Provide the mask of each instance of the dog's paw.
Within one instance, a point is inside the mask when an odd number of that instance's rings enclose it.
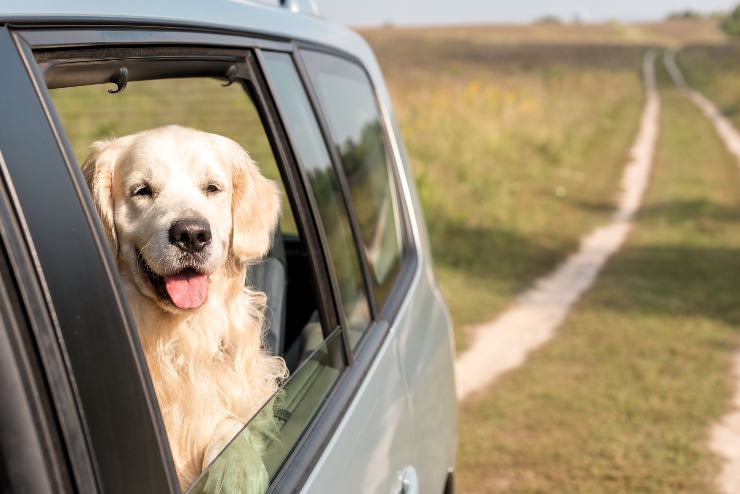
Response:
[[[251,433],[245,429],[209,466],[207,472],[207,478],[202,492],[210,494],[260,494],[266,491],[269,481],[269,476],[258,450],[251,440]]]

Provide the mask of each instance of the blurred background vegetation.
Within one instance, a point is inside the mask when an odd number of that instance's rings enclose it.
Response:
[[[579,237],[611,216],[644,101],[639,64],[648,48],[658,48],[657,71],[663,106],[659,145],[652,182],[628,244],[618,253],[551,342],[531,355],[526,364],[461,405],[458,474],[460,492],[714,492],[720,461],[708,448],[708,428],[732,406],[731,357],[740,342],[736,274],[740,267],[740,181],[737,166],[700,112],[673,85],[661,64],[664,50],[678,50],[678,62],[690,84],[708,96],[740,127],[740,44],[727,35],[721,15],[682,11],[656,23],[567,23],[548,15],[529,25],[404,28],[388,27],[362,31],[377,54],[385,74],[408,149],[434,251],[435,270],[454,319],[458,350],[466,349],[477,325],[493,319],[535,281],[576,249]]]

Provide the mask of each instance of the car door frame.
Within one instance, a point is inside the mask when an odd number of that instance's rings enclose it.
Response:
[[[314,435],[304,434],[302,448],[299,454],[292,454],[287,460],[291,467],[281,471],[268,492],[296,492],[308,479],[352,403],[362,384],[366,381],[374,362],[392,334],[391,328],[397,314],[401,311],[410,287],[419,274],[419,260],[408,208],[403,195],[398,189],[400,182],[398,162],[389,141],[388,126],[372,79],[359,59],[334,47],[292,40],[293,48],[290,53],[292,61],[307,97],[329,155],[332,167],[338,179],[343,203],[349,216],[356,256],[360,259],[363,281],[369,300],[372,318],[370,325],[355,349],[347,345],[351,364],[348,370],[336,385],[337,392],[327,398],[323,422],[316,425],[320,430]],[[377,307],[370,278],[368,261],[364,253],[355,210],[342,164],[334,146],[326,117],[319,103],[302,59],[301,50],[311,50],[336,56],[355,64],[367,75],[379,113],[384,142],[392,160],[391,164],[393,193],[397,195],[401,227],[402,247],[399,271],[394,285],[383,307]],[[255,52],[264,71],[270,93],[275,95],[267,68],[261,54],[264,49],[258,48]],[[401,377],[399,385],[405,395],[401,399],[407,402],[408,394],[405,381]],[[265,50],[287,52],[266,46]],[[341,307],[341,300],[337,299],[337,305]],[[286,134],[290,141],[290,132]]]
[[[172,26],[161,28],[133,24],[121,27],[81,27],[65,28],[61,26],[40,29],[29,26],[17,26],[14,30],[15,40],[25,58],[26,67],[30,73],[34,73],[32,49],[68,46],[125,44],[177,44],[248,48],[258,53],[261,48],[290,53],[299,69],[298,48],[302,47],[339,54],[364,68],[360,61],[351,55],[331,47],[296,41],[241,33],[195,30],[172,30]],[[356,352],[347,356],[350,366],[341,376],[314,419],[287,459],[270,488],[270,492],[296,491],[305,482],[348,407],[389,332],[389,323],[394,319],[382,320],[376,317]],[[399,195],[400,214],[405,231],[404,253],[410,253],[412,257],[405,258],[393,291],[386,306],[400,307],[404,299],[405,289],[418,274],[418,264],[404,195],[396,191]],[[296,161],[268,83],[258,84],[260,106],[265,112],[262,119],[269,127],[268,136],[276,140],[275,147],[287,163]],[[105,240],[96,217],[87,217],[88,225],[93,231],[102,257],[110,272],[115,265],[104,245]],[[78,195],[86,212],[94,211],[85,191],[80,190],[81,178],[78,170],[69,170],[71,152],[62,146],[61,154],[66,156],[67,170],[76,178]],[[162,444],[163,427],[156,416],[150,419],[157,432],[160,451],[169,452]],[[121,317],[130,338],[132,325],[126,310],[121,308]],[[110,281],[121,305],[122,299],[116,276],[109,273]],[[328,270],[336,303],[336,281],[329,266]],[[264,78],[264,65],[256,64],[256,77]],[[54,122],[55,116],[46,101],[46,113],[50,122]],[[142,385],[151,400],[152,392],[150,383],[144,381]],[[140,368],[143,360],[140,350],[133,352]],[[381,118],[386,139],[387,131],[385,118]],[[321,238],[322,252],[326,253],[326,242]],[[397,175],[399,166],[394,162],[392,168]],[[354,210],[349,203],[348,212],[354,216]],[[303,85],[310,84],[302,73]],[[64,142],[57,130],[57,142]],[[334,162],[338,175],[343,173]],[[172,481],[172,472],[168,470],[168,478]],[[45,93],[37,87],[37,94]],[[411,238],[412,248],[407,247]],[[365,275],[365,284],[370,282]],[[395,177],[397,187],[399,178]]]
[[[6,482],[0,489],[10,488],[11,492],[73,493],[74,475],[78,477],[77,486],[86,481],[93,486],[91,472],[73,472],[69,467],[69,455],[86,455],[85,447],[64,449],[64,435],[53,406],[54,400],[66,410],[62,417],[76,419],[72,394],[54,341],[50,338],[49,321],[43,308],[45,303],[37,283],[32,262],[21,228],[6,187],[5,161],[0,150],[0,263],[0,471],[0,479]],[[66,431],[81,437],[80,422],[66,423]],[[49,374],[44,372],[44,368],[57,370]],[[33,306],[42,310],[27,310]]]
[[[29,63],[27,49],[11,31],[3,26],[0,30],[0,46],[5,69],[0,79],[8,96],[0,101],[0,113],[13,116],[12,125],[5,125],[0,133],[0,147],[3,153],[3,177],[28,250],[34,277],[43,303],[26,300],[27,311],[40,321],[34,336],[39,347],[46,378],[50,381],[54,408],[62,430],[70,466],[78,489],[87,492],[130,492],[131,488],[141,491],[177,492],[175,471],[166,460],[169,450],[141,349],[138,345],[111,256],[79,169],[69,166],[69,150],[63,148],[52,124],[47,104],[36,83],[33,63]],[[103,454],[113,446],[127,459],[119,462],[115,455]],[[95,366],[103,358],[111,365]],[[132,428],[141,434],[129,434]]]

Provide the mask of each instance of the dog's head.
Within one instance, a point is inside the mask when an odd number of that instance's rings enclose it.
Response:
[[[82,167],[111,246],[125,275],[130,278],[142,294],[167,311],[176,312],[196,309],[206,302],[210,281],[230,264],[240,267],[263,256],[269,248],[272,232],[279,216],[279,194],[275,184],[263,177],[245,150],[233,141],[222,136],[177,126],[166,126],[107,141],[96,142]]]

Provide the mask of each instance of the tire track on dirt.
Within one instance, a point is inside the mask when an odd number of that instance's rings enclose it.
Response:
[[[709,444],[711,449],[724,460],[723,468],[717,481],[721,490],[727,494],[740,492],[740,350],[733,357],[732,377],[735,383],[735,388],[733,400],[733,409],[717,423],[713,425]],[[675,84],[701,111],[707,119],[711,121],[728,151],[734,156],[740,166],[740,133],[713,103],[697,91],[689,87],[675,60],[675,52],[667,50],[664,54],[664,64]]]
[[[655,84],[655,50],[650,50],[645,56],[643,62],[643,80],[646,99],[641,118],[639,131],[630,153],[631,158],[625,168],[622,178],[620,199],[612,220],[606,225],[596,229],[581,239],[579,250],[570,256],[549,275],[539,279],[531,289],[519,296],[511,307],[494,320],[477,328],[471,347],[457,358],[455,367],[458,401],[488,385],[500,375],[522,364],[530,352],[550,339],[567,316],[571,307],[592,284],[608,258],[620,248],[631,229],[633,216],[639,207],[644,192],[648,184],[658,135],[660,103]]]

